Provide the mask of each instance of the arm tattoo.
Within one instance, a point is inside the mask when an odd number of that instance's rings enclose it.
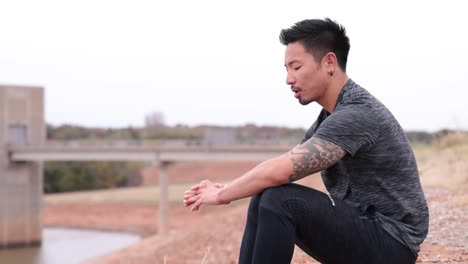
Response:
[[[320,171],[329,167],[345,156],[346,151],[339,146],[335,144],[325,140],[313,137],[312,138],[290,151],[290,159],[293,165],[294,173],[289,176],[289,182],[293,182],[311,174]]]

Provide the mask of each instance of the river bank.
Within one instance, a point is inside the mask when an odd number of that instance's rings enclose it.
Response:
[[[157,233],[157,207],[150,205],[145,206],[109,204],[63,206],[59,205],[51,205],[46,207],[44,218],[46,226],[57,226],[65,225],[84,228],[130,232],[146,237],[142,241],[116,252],[89,260],[88,264],[109,263],[214,263],[237,263],[240,242],[245,221],[245,213],[247,209],[247,200],[242,202],[221,208],[205,207],[200,212],[194,213],[180,206],[173,206],[171,213],[171,231],[168,237],[160,237]],[[467,192],[429,188],[425,190],[430,209],[431,218],[429,235],[423,245],[419,256],[418,263],[468,263],[468,207],[465,203],[468,198]],[[296,247],[293,263],[317,263]]]

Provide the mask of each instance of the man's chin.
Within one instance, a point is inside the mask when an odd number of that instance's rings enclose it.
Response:
[[[300,99],[298,100],[301,105],[307,105],[312,102],[310,101],[308,101]]]

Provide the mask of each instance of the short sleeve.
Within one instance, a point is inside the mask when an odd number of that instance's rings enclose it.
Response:
[[[308,140],[313,136],[314,136],[315,132],[316,131],[318,126],[320,126],[321,122],[328,116],[328,112],[324,109],[322,109],[322,110],[319,114],[316,120],[307,131],[304,136],[300,143],[301,144],[302,144]]]
[[[353,156],[361,149],[365,147],[372,147],[379,136],[380,125],[379,118],[371,108],[363,106],[348,106],[334,112],[324,120],[315,132],[314,136],[331,142],[341,147]]]
[[[301,140],[300,144],[302,144],[311,138],[313,135],[316,127],[317,121],[313,123],[311,127],[307,130],[302,140]]]

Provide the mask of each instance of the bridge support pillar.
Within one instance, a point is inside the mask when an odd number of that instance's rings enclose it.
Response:
[[[30,162],[24,163],[8,163],[5,151],[0,150],[0,244],[0,248],[14,247],[35,246],[41,244],[42,234],[42,163],[34,163]]]
[[[169,186],[168,167],[170,163],[165,161],[160,163],[160,169],[159,190],[160,188],[159,210],[158,233],[163,236],[167,235],[169,231],[170,206],[169,195]]]

